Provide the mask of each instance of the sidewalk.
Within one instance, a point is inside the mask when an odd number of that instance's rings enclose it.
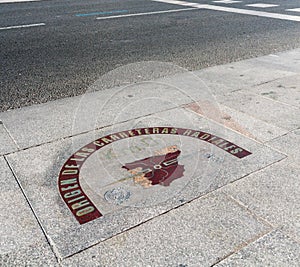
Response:
[[[82,96],[60,100],[0,113],[1,215],[0,266],[181,266],[300,266],[300,170],[299,164],[300,128],[300,49],[291,51],[209,68],[191,73],[180,71],[174,75],[148,82],[127,83],[107,90],[89,92]]]

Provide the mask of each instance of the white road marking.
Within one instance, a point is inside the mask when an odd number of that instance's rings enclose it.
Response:
[[[272,4],[257,3],[253,4],[251,4],[245,5],[251,7],[263,8],[276,7],[280,5]]]
[[[215,3],[232,4],[233,3],[240,3],[241,1],[227,0],[220,0],[218,1],[212,1]]]
[[[119,18],[130,17],[139,16],[152,15],[156,14],[171,13],[185,11],[189,11],[198,9],[200,8],[188,8],[184,9],[178,9],[172,10],[156,11],[152,12],[138,13],[128,14],[122,15],[110,16],[102,17],[98,17],[95,19],[101,20],[112,19]]]
[[[12,3],[27,2],[32,2],[41,1],[39,0],[0,0],[0,4],[7,3]]]
[[[201,8],[202,5],[198,3],[193,3],[184,1],[176,0],[161,0],[163,1],[157,0],[157,1],[155,0],[151,0],[157,2],[161,2],[171,4],[186,6],[189,6]]]
[[[248,15],[277,19],[283,20],[294,21],[300,22],[300,16],[286,15],[284,14],[267,12],[251,10],[236,8],[227,7],[214,5],[208,5],[202,4],[192,3],[195,8],[197,7],[203,9],[219,11]],[[185,3],[187,3],[191,4],[191,3],[183,1],[171,0],[151,0],[157,2],[169,3],[179,5],[185,5]]]
[[[286,9],[286,11],[300,12],[300,8],[294,8],[292,9]]]
[[[44,26],[47,24],[43,23],[39,23],[37,24],[33,24],[23,25],[11,26],[5,27],[1,27],[0,30],[4,30],[15,29],[24,28],[35,27],[40,26]]]

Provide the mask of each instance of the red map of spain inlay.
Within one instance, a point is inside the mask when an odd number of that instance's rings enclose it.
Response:
[[[128,170],[133,174],[135,172],[142,173],[142,177],[149,181],[144,187],[148,187],[150,186],[159,184],[165,186],[169,186],[172,181],[179,178],[183,177],[184,166],[178,164],[178,157],[182,151],[177,150],[176,152],[168,153],[165,155],[159,155],[150,157],[130,163],[125,164],[124,168]]]
[[[219,148],[233,156],[242,159],[252,153],[226,140],[214,135],[204,132],[190,129],[167,127],[150,127],[128,130],[111,134],[100,138],[86,145],[73,154],[64,164],[60,172],[58,180],[58,184],[60,195],[79,223],[83,224],[103,216],[101,213],[84,192],[80,185],[80,170],[84,163],[93,153],[106,146],[114,142],[129,138],[146,135],[178,135],[190,137],[207,142]],[[134,182],[138,183],[145,188],[156,185],[167,186],[172,186],[171,183],[176,179],[182,178],[184,174],[184,166],[178,163],[178,158],[181,152],[176,146],[172,146],[157,152],[156,155],[129,163],[119,167],[125,169],[132,175]]]

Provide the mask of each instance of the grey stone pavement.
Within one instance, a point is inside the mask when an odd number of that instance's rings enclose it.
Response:
[[[203,266],[300,266],[300,49],[209,68],[191,73],[175,67],[177,74],[151,81],[137,81],[132,84],[132,77],[141,77],[148,69],[132,66],[113,72],[108,78],[121,80],[120,86],[101,91],[93,90],[103,82],[97,81],[87,93],[79,97],[69,98],[0,113],[1,216],[0,239],[0,266],[172,266],[176,267]],[[135,160],[153,156],[152,152],[174,144],[182,150],[177,168],[183,168],[185,172],[168,186],[154,185],[147,188],[129,176],[122,166]],[[80,187],[102,216],[80,224],[78,220],[87,206],[76,200],[79,182],[63,187],[59,177],[60,171],[69,158],[79,150],[76,156],[84,161],[79,175]],[[88,150],[81,149],[94,141],[105,142],[103,137],[128,130],[144,128],[153,132],[116,141],[107,141],[107,145],[91,155]],[[154,127],[173,129],[193,129],[195,138],[201,131],[220,138],[218,142],[191,138],[191,134],[175,135],[170,132],[154,134]],[[74,216],[66,203],[71,198],[73,210],[82,212]],[[238,151],[250,151],[249,155],[238,157]],[[220,145],[224,140],[235,145],[228,146]],[[121,174],[127,179],[116,180]],[[148,70],[155,69],[155,61]]]

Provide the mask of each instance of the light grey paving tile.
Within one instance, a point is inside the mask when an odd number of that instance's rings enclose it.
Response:
[[[280,227],[281,231],[288,235],[292,238],[299,243],[300,243],[300,229],[299,218],[298,220],[294,220],[282,225],[281,229]]]
[[[26,148],[70,136],[133,119],[157,112],[177,107],[190,102],[199,98],[209,98],[213,96],[207,89],[204,83],[194,75],[190,73],[179,74],[166,79],[162,79],[154,81],[143,82],[96,92],[91,89],[86,94],[76,97],[63,99],[47,103],[1,113],[0,117],[21,148]],[[97,86],[97,82],[90,88]]]
[[[294,75],[295,72],[285,70],[281,70],[273,66],[268,64],[264,65],[259,64],[257,61],[249,60],[243,60],[245,61],[236,62],[220,66],[217,66],[193,72],[217,95],[223,94],[245,88],[246,87],[250,87],[276,79],[288,76]]]
[[[258,172],[252,174],[242,179],[224,187],[223,191],[230,195],[242,203],[259,216],[265,219],[275,226],[283,226],[291,236],[300,241],[300,227],[299,223],[300,219],[300,170],[299,165],[287,159],[272,165]]]
[[[298,164],[300,159],[299,146],[300,148],[300,129],[297,129],[277,138],[270,141],[267,144],[273,148],[277,149],[288,155],[288,156]]]
[[[269,55],[253,59],[249,59],[255,64],[257,64],[263,66],[267,66],[278,69],[299,73],[300,71],[300,49],[296,49],[290,51],[274,54]]]
[[[250,90],[262,96],[278,101],[295,106],[299,108],[300,108],[300,74],[292,76],[291,76],[279,79],[276,80],[262,85],[251,88]]]
[[[300,244],[296,242],[278,230],[275,230],[252,243],[236,253],[227,258],[215,266],[217,267],[238,266],[250,267],[253,266],[291,266],[298,267],[300,260]]]
[[[284,128],[289,130],[293,130],[300,127],[300,109],[295,107],[271,100],[252,93],[250,93],[245,90],[227,94],[219,99],[221,103],[232,108],[250,115],[256,118],[279,127]]]
[[[0,254],[0,265],[4,267],[9,267],[14,266],[18,267],[23,266],[53,266],[57,267],[60,266],[50,250],[48,244],[44,242],[37,242],[36,244],[28,246],[29,247],[25,248],[16,249],[13,253],[8,253]]]
[[[3,157],[0,157],[0,171],[1,182],[0,186],[1,190],[0,201],[0,214],[1,218],[0,237],[0,266],[17,266],[42,265],[55,266],[57,262],[46,240],[23,195]]]
[[[230,129],[248,137],[256,140],[260,142],[265,142],[287,133],[289,131],[284,129],[265,122],[261,120],[255,118],[247,114],[228,107],[223,105],[215,105],[211,103],[195,102],[184,106],[188,109],[192,110],[200,115],[210,119],[219,123]]]
[[[63,261],[62,266],[80,266],[84,264],[106,266],[209,266],[219,259],[232,252],[243,243],[258,237],[270,229],[270,227],[259,221],[244,209],[228,198],[221,194],[214,194],[196,200],[181,207],[151,220],[133,229],[112,238],[102,243]]]
[[[16,145],[11,138],[4,127],[2,122],[0,120],[0,145],[1,143],[0,150],[0,155],[3,155],[17,150],[18,149]]]
[[[164,112],[86,134],[32,148],[9,155],[8,159],[13,168],[45,230],[55,246],[61,257],[66,257],[148,220],[188,201],[212,191],[221,186],[267,166],[272,163],[283,159],[285,156],[263,145],[236,133],[183,109],[177,109]],[[165,146],[176,143],[182,151],[182,161],[185,169],[184,178],[179,180],[170,187],[153,187],[150,191],[146,191],[128,181],[130,191],[138,201],[126,206],[108,206],[112,210],[100,218],[81,225],[76,220],[62,200],[57,187],[58,175],[63,165],[68,158],[81,147],[105,135],[134,128],[166,125],[201,130],[220,136],[252,152],[249,156],[239,159],[220,149],[200,141],[194,140],[189,137],[179,137],[174,139],[169,135],[161,135],[159,141]],[[112,144],[107,149],[111,147],[118,156],[114,158],[107,158],[105,153],[100,150],[92,157],[86,161],[85,166],[81,171],[81,182],[85,181],[88,194],[97,205],[107,205],[101,190],[107,185],[103,184],[106,178],[124,177],[124,173],[120,173],[123,164],[152,155],[148,152],[155,148],[153,144],[142,144],[136,155],[132,152],[122,155],[129,148],[136,148],[141,140],[136,136],[131,143],[125,139]],[[127,186],[126,182],[122,186]]]

